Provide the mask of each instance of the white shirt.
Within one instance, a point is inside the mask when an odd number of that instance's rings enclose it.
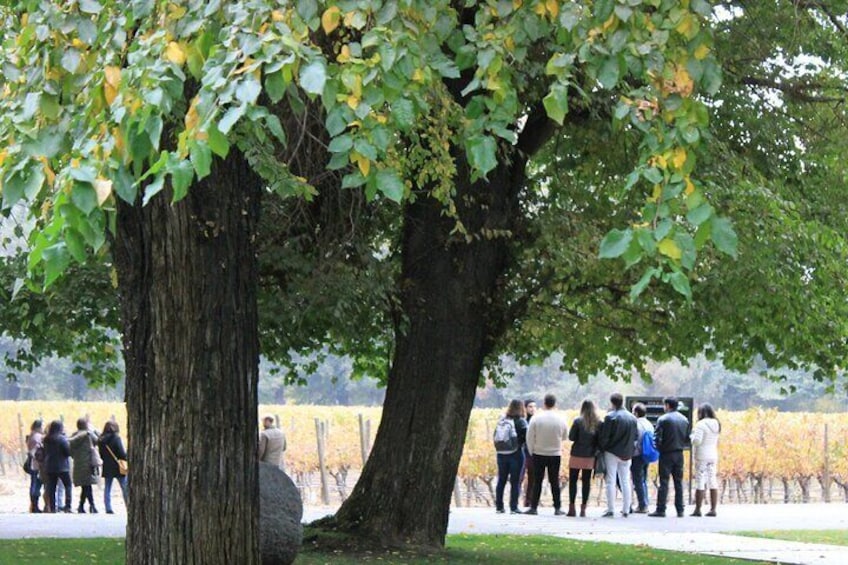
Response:
[[[536,454],[544,456],[561,456],[562,450],[562,443],[567,434],[567,425],[564,419],[554,410],[544,410],[536,413],[531,420],[527,433],[527,451],[532,455]]]

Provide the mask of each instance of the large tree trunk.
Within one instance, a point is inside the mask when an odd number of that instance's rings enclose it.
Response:
[[[126,393],[129,425],[130,499],[127,535],[127,563],[196,564],[251,564],[259,562],[257,466],[255,456],[257,424],[258,335],[256,297],[257,272],[254,245],[261,183],[235,150],[225,161],[216,163],[210,176],[195,185],[184,199],[175,205],[164,191],[143,207],[119,203],[115,253],[124,328],[124,354],[127,376]]]
[[[502,313],[498,296],[504,273],[510,263],[510,250],[506,237],[491,237],[491,230],[511,230],[517,216],[517,194],[525,180],[525,159],[514,149],[496,170],[489,173],[489,182],[470,183],[465,165],[458,166],[456,201],[460,219],[475,240],[468,244],[463,236],[450,236],[456,220],[445,216],[443,205],[428,197],[421,197],[406,207],[400,284],[404,317],[396,337],[396,348],[388,381],[381,422],[371,454],[350,498],[342,506],[334,519],[337,527],[387,545],[410,545],[439,548],[444,545],[449,508],[470,414],[483,363],[501,330]]]

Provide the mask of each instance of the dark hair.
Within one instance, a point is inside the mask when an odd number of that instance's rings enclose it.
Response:
[[[707,419],[715,419],[718,423],[720,432],[721,428],[721,423],[717,418],[714,410],[710,403],[704,403],[699,406],[697,414],[698,416],[698,420]]]
[[[600,423],[595,404],[592,400],[587,399],[582,402],[580,410],[580,416],[582,419],[585,429],[590,433],[594,433],[597,429]]]
[[[632,410],[634,414],[637,418],[646,417],[646,409],[644,403],[637,403],[633,406]]]
[[[533,399],[526,399],[524,402],[525,410],[530,404],[534,404],[537,402]]]
[[[105,423],[103,430],[103,434],[112,433],[119,433],[119,427],[117,423],[111,420],[110,420]]]
[[[37,429],[41,429],[43,427],[43,423],[41,419],[37,419],[33,421],[33,422],[30,429],[33,431]]]
[[[526,417],[525,407],[521,400],[517,399],[513,399],[509,403],[506,414],[507,417]]]
[[[663,404],[668,407],[672,411],[676,411],[678,408],[679,402],[676,396],[668,396],[663,399]]]
[[[556,399],[555,395],[551,394],[546,394],[544,398],[544,406],[548,408],[553,408],[556,404]]]
[[[48,430],[48,436],[56,436],[61,435],[64,431],[64,426],[61,420],[53,420],[50,424]]]
[[[77,420],[77,429],[80,430],[87,430],[88,428],[88,422],[86,418],[82,417]]]
[[[610,399],[611,403],[617,410],[622,408],[623,402],[623,398],[620,393],[616,392],[616,393],[611,394]]]

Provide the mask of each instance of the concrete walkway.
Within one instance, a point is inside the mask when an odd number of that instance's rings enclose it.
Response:
[[[736,558],[787,564],[848,565],[848,547],[801,543],[730,535],[725,532],[773,529],[848,529],[848,505],[835,503],[795,505],[736,505],[720,506],[718,518],[650,518],[644,515],[608,519],[600,518],[601,508],[591,508],[587,518],[554,517],[550,508],[540,509],[540,516],[497,514],[490,508],[460,508],[451,510],[449,533],[490,534],[546,535],[589,541],[603,541],[628,545],[644,545],[660,549],[727,556]],[[90,515],[64,514],[48,515],[12,514],[0,514],[0,538],[13,539],[35,537],[123,537],[125,533],[126,515],[122,513]],[[306,508],[304,520],[308,522],[333,512],[333,508],[313,508]]]

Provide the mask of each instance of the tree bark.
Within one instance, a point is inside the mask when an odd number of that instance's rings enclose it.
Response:
[[[489,173],[489,181],[470,183],[467,165],[458,158],[455,200],[459,217],[474,239],[469,243],[461,236],[450,236],[456,220],[445,215],[443,204],[422,195],[405,209],[400,287],[403,316],[390,371],[380,426],[368,461],[352,493],[336,515],[335,527],[386,545],[412,545],[427,548],[441,548],[444,544],[450,504],[470,414],[484,361],[502,331],[502,312],[499,298],[503,275],[511,262],[509,240],[505,237],[491,237],[489,230],[512,230],[519,215],[517,194],[524,184],[526,158],[517,150],[511,147],[499,166]]]
[[[195,184],[184,199],[174,205],[165,190],[144,206],[131,206],[119,201],[115,252],[122,316],[128,416],[130,505],[128,510],[127,563],[222,564],[251,564],[259,562],[257,465],[255,461],[258,369],[257,272],[254,246],[261,182],[235,149],[225,161],[217,161],[210,176]]]

